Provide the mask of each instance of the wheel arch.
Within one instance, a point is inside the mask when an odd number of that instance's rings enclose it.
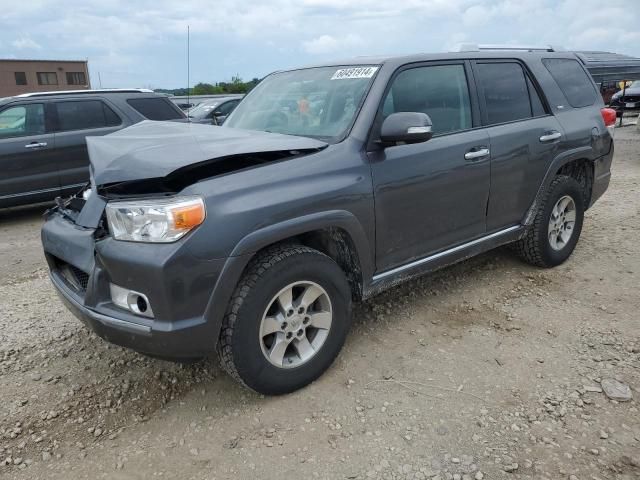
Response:
[[[363,227],[353,213],[341,209],[315,213],[273,224],[250,233],[239,242],[233,250],[217,280],[206,311],[206,317],[218,335],[227,305],[250,260],[259,252],[273,245],[281,243],[296,243],[305,245],[318,250],[334,259],[345,273],[349,282],[354,300],[362,299],[364,291],[373,274],[373,253]]]
[[[564,164],[557,170],[555,175],[565,175],[574,178],[581,186],[583,193],[583,199],[585,210],[588,209],[591,202],[592,191],[595,167],[593,162],[585,158],[570,161]]]
[[[594,160],[590,158],[593,152],[591,147],[582,147],[565,152],[554,159],[549,166],[533,201],[525,215],[522,224],[527,226],[532,224],[541,201],[546,191],[554,178],[559,175],[565,175],[573,177],[583,186],[584,194],[585,208],[589,207],[592,191],[594,172]]]

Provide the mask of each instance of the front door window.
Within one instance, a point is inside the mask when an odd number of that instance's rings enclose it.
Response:
[[[44,108],[43,104],[24,104],[10,107],[0,112],[0,138],[8,138],[44,134],[45,132]]]

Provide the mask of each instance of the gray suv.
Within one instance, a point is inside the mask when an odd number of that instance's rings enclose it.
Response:
[[[0,208],[52,200],[57,197],[73,194],[89,181],[89,161],[85,139],[88,136],[106,135],[146,119],[155,120],[168,120],[185,119],[185,115],[165,97],[143,89],[127,90],[100,90],[35,93],[0,99]]]
[[[151,355],[182,360],[203,358],[216,350],[226,371],[245,386],[265,394],[281,394],[301,388],[321,375],[338,355],[349,329],[352,305],[407,280],[508,243],[526,260],[539,267],[553,267],[567,260],[578,242],[585,212],[608,188],[613,150],[610,128],[616,113],[606,109],[590,76],[574,53],[546,51],[477,51],[382,58],[366,58],[274,73],[263,80],[236,108],[221,128],[194,124],[143,122],[108,136],[88,139],[93,174],[90,188],[51,210],[41,234],[52,282],[70,310],[105,340]]]

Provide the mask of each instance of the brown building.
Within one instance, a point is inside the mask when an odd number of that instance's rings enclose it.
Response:
[[[46,91],[89,89],[90,83],[87,61],[31,60],[0,59],[0,97],[4,97],[27,93]]]

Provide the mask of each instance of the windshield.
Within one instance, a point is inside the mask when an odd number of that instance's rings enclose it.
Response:
[[[202,103],[193,108],[189,110],[188,116],[191,118],[202,119],[208,116],[208,114],[213,111],[220,102],[213,102],[211,103]]]
[[[637,80],[633,82],[632,83],[628,88],[640,88],[640,80]]]
[[[328,67],[312,68],[273,74],[264,79],[239,105],[226,121],[224,127],[247,129],[310,137],[332,142],[341,140],[347,132],[354,120],[356,113],[378,67],[374,66],[359,66],[357,67]]]

